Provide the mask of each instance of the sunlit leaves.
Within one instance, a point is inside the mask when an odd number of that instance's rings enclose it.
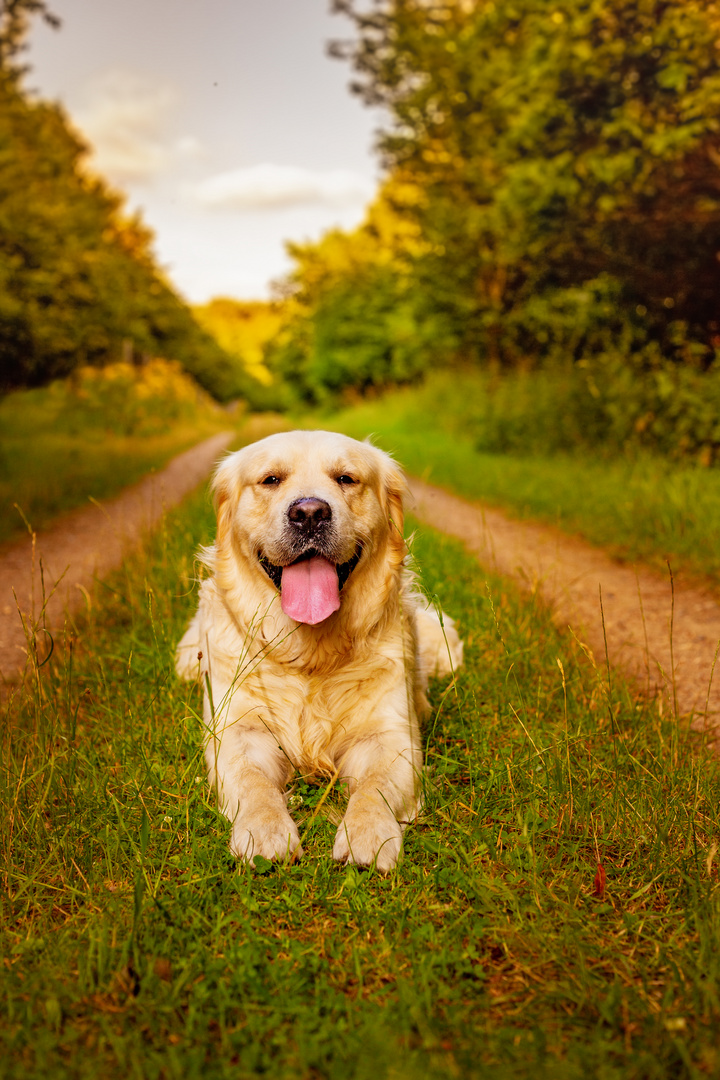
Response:
[[[671,319],[685,321],[689,333],[708,344],[716,334],[714,298],[720,285],[720,178],[714,158],[720,112],[720,17],[715,4],[672,0],[569,0],[561,5],[542,0],[460,3],[455,0],[377,0],[371,5],[339,0],[335,6],[353,19],[357,37],[337,50],[354,63],[364,100],[384,103],[390,114],[378,141],[385,164],[423,190],[424,201],[406,214],[418,224],[429,248],[415,263],[415,282],[428,312],[437,308],[438,291],[468,353],[516,362],[516,342],[505,335],[508,314],[517,323],[531,297],[612,274],[629,313],[643,305],[648,332],[664,341]],[[562,352],[567,344],[560,335],[555,343]]]

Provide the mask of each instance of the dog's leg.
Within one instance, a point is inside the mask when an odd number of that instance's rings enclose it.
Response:
[[[206,758],[211,786],[217,786],[219,808],[233,824],[230,847],[234,855],[250,863],[258,855],[268,859],[283,859],[302,856],[298,828],[288,813],[283,792],[290,773],[290,766],[274,739],[266,730],[246,726],[240,721],[224,729],[221,742],[211,737],[206,747]]]
[[[460,639],[453,619],[443,612],[439,615],[435,608],[428,606],[418,606],[415,614],[417,638],[417,650],[419,671],[424,683],[433,676],[442,678],[452,674],[463,664],[463,644]]]
[[[421,762],[417,738],[408,738],[407,723],[404,735],[394,731],[378,733],[355,744],[343,759],[340,772],[351,793],[346,813],[338,829],[332,854],[336,860],[366,866],[374,864],[380,872],[388,872],[396,863],[400,853],[404,828],[417,812],[417,792]]]

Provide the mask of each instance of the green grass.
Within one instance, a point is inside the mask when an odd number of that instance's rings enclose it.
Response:
[[[307,854],[296,866],[236,867],[227,850],[229,826],[218,814],[202,777],[198,694],[177,683],[172,671],[172,649],[193,606],[194,550],[213,530],[208,499],[202,494],[171,515],[147,551],[104,585],[95,604],[7,702],[1,730],[0,853],[2,883],[0,1075],[10,1077],[203,1078],[270,1075],[281,1080],[479,1077],[699,1078],[720,1073],[720,891],[718,887],[719,767],[683,724],[632,699],[623,685],[593,667],[576,641],[556,633],[545,612],[502,580],[486,577],[455,543],[423,530],[414,541],[427,586],[459,620],[467,661],[455,694],[436,686],[428,729],[426,797],[421,820],[406,832],[403,861],[388,878],[335,865],[330,856],[335,825],[324,814],[342,805],[335,792],[313,820],[323,787],[300,783],[293,799]],[[607,874],[604,891],[595,886],[598,862]]]
[[[34,531],[45,527],[58,515],[93,499],[107,499],[166,463],[172,457],[214,433],[234,426],[228,416],[185,376],[168,364],[156,360],[149,368],[136,370],[117,364],[105,371],[128,376],[113,379],[98,370],[91,379],[63,380],[41,389],[16,391],[0,400],[0,542],[17,538],[31,526]]]
[[[479,435],[473,420],[473,380],[436,379],[429,388],[399,391],[333,415],[331,419],[312,419],[317,426],[329,425],[359,439],[374,433],[383,447],[391,451],[411,473],[465,496],[505,509],[519,517],[543,521],[582,536],[624,560],[645,562],[665,571],[669,559],[676,574],[708,579],[720,587],[720,470],[675,463],[647,454],[602,458],[587,452],[524,455],[480,452],[475,448]]]
[[[26,532],[28,523],[34,531],[44,528],[57,516],[78,506],[86,505],[94,499],[107,499],[164,465],[172,458],[215,432],[232,425],[184,424],[162,435],[143,438],[125,437],[85,436],[78,438],[47,434],[31,444],[25,442],[3,447],[0,483],[0,498],[5,511],[0,516],[0,542],[11,540]]]

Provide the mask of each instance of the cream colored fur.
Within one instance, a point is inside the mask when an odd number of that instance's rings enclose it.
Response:
[[[216,544],[203,556],[213,575],[201,585],[198,610],[177,649],[177,671],[183,679],[202,678],[205,684],[206,759],[211,786],[216,787],[220,808],[233,824],[231,850],[242,859],[299,857],[302,853],[298,831],[287,809],[285,790],[292,773],[341,778],[349,794],[347,810],[337,832],[332,855],[338,860],[390,870],[399,856],[404,826],[416,815],[422,759],[418,723],[427,706],[425,692],[430,674],[448,674],[462,662],[462,646],[451,619],[444,615],[443,624],[414,589],[402,533],[403,475],[390,457],[373,446],[327,432],[300,431],[274,435],[226,457],[214,478],[218,518]],[[261,565],[259,555],[282,567],[290,561],[284,544],[288,508],[300,497],[326,501],[332,512],[333,563],[348,562],[361,544],[362,555],[342,590],[340,609],[317,626],[299,624],[282,612],[279,592]]]

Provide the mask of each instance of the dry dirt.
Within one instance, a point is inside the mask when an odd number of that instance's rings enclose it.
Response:
[[[720,662],[716,678],[711,681],[720,637],[720,606],[709,593],[679,581],[674,582],[647,569],[620,564],[599,549],[549,527],[513,520],[501,513],[469,502],[413,478],[410,482],[415,517],[461,540],[484,566],[516,579],[527,591],[538,592],[550,608],[557,624],[572,631],[592,652],[597,663],[605,664],[605,640],[611,666],[621,671],[647,693],[659,692],[680,715],[694,713],[694,724],[715,735],[720,732]]]
[[[73,612],[83,606],[96,577],[102,577],[122,562],[124,556],[143,534],[158,524],[165,509],[174,505],[206,479],[213,465],[233,437],[233,432],[224,432],[210,438],[176,457],[164,468],[125,490],[113,500],[86,506],[62,516],[47,531],[6,546],[0,554],[0,680],[13,681],[22,674],[27,658],[27,639],[18,608],[30,626],[40,620],[44,596],[49,597],[45,606],[45,621],[48,628],[63,626],[66,611]]]
[[[460,539],[485,567],[516,579],[527,591],[538,592],[549,606],[558,625],[569,629],[590,648],[599,663],[605,663],[605,639],[610,663],[649,692],[660,691],[680,714],[695,713],[695,724],[707,726],[713,733],[720,730],[720,679],[710,682],[720,638],[720,605],[703,590],[676,581],[673,598],[669,577],[617,563],[602,551],[549,527],[514,520],[497,511],[474,504],[411,478],[411,509],[421,521]],[[45,616],[48,627],[62,625],[66,612],[82,607],[95,579],[119,564],[138,537],[158,523],[165,509],[175,504],[202,482],[233,436],[227,431],[178,456],[165,468],[101,506],[93,505],[64,516],[47,532],[5,548],[0,556],[0,674],[6,682],[19,678],[26,663],[26,637],[17,607],[31,620],[39,618],[42,601],[39,569],[42,565],[47,602]]]

